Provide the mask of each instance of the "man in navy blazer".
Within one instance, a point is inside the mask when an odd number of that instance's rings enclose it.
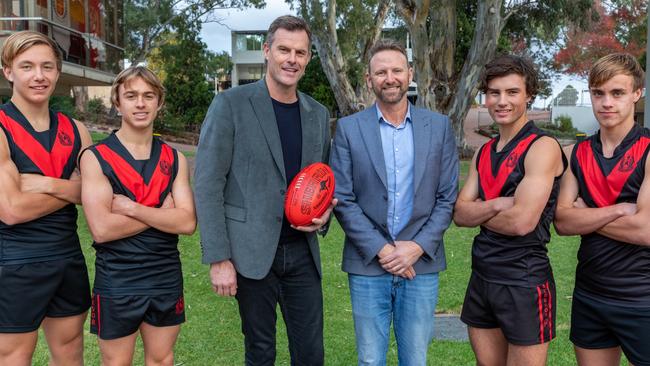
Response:
[[[345,233],[342,268],[348,273],[359,361],[359,365],[385,365],[391,320],[394,327],[400,365],[425,365],[428,347],[433,335],[433,323],[438,290],[438,273],[446,268],[443,236],[450,223],[458,185],[458,160],[453,131],[446,116],[415,107],[408,102],[406,95],[412,76],[404,47],[392,40],[383,40],[375,44],[370,53],[367,83],[377,97],[376,104],[363,111],[339,120],[331,154],[331,163],[336,179],[335,196],[338,200],[335,213]]]

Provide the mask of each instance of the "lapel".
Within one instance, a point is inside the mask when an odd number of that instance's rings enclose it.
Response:
[[[377,174],[380,178],[383,184],[385,189],[387,189],[386,174],[387,176],[386,170],[379,126],[377,115],[376,105],[374,103],[372,106],[359,113],[358,117],[360,132],[373,166]]]
[[[280,138],[272,102],[264,79],[262,79],[255,84],[257,84],[257,91],[250,98],[255,114],[262,130],[276,165],[280,172],[286,186],[285,168]],[[303,150],[305,145],[303,140]],[[303,136],[304,134],[304,126],[303,128]]]
[[[413,183],[414,192],[416,192],[423,177],[425,168],[427,164],[426,159],[430,148],[432,128],[430,128],[431,120],[425,116],[420,116],[420,111],[411,104],[411,118],[413,130],[414,156],[414,179]]]
[[[316,122],[315,112],[303,94],[299,92],[299,101],[301,122],[302,140],[301,163],[301,169],[312,163],[319,162],[323,159],[321,154],[322,148],[320,140],[319,142],[320,128]],[[318,152],[319,156],[313,156]]]

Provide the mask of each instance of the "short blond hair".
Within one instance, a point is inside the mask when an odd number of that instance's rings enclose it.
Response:
[[[60,72],[62,68],[62,55],[57,45],[52,39],[41,33],[33,31],[19,31],[9,36],[4,43],[2,50],[1,58],[2,66],[5,67],[11,67],[13,60],[18,56],[32,47],[38,45],[45,45],[51,48],[55,56],[57,69]]]
[[[599,59],[594,64],[590,70],[589,74],[588,83],[589,87],[598,87],[619,74],[627,75],[633,77],[633,90],[635,91],[644,88],[645,75],[641,66],[635,57],[627,53],[613,53]]]
[[[165,89],[160,80],[154,72],[144,66],[131,66],[118,74],[113,83],[111,89],[111,101],[114,106],[119,106],[119,86],[125,84],[138,77],[151,86],[158,97],[158,105],[159,107],[163,105],[165,96]]]

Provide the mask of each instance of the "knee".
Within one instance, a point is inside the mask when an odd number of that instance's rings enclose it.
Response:
[[[174,355],[173,350],[165,354],[145,354],[145,362],[146,366],[173,366],[174,359]]]
[[[23,365],[27,366],[32,364],[32,359],[34,350],[26,350],[15,349],[17,350],[5,351],[6,350],[0,351],[0,365]]]
[[[102,361],[101,366],[132,366],[132,355],[111,355],[102,353]]]
[[[77,336],[69,339],[62,343],[54,345],[50,345],[50,350],[52,357],[50,364],[50,366],[65,365],[83,365],[83,334]]]

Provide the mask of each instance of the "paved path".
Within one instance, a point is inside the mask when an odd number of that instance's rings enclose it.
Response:
[[[438,314],[435,316],[434,335],[434,339],[441,340],[446,340],[467,342],[469,340],[466,325],[460,320],[459,315],[451,314]]]

